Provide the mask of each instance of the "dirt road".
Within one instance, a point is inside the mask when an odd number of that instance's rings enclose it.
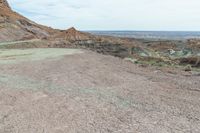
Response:
[[[64,133],[68,132],[73,133],[99,133],[113,132],[120,133],[131,133],[135,132],[148,133],[200,133],[200,76],[181,73],[173,73],[165,72],[151,68],[141,68],[131,63],[118,58],[97,54],[86,50],[60,51],[57,49],[48,49],[54,51],[52,57],[51,52],[44,52],[41,48],[39,54],[37,50],[12,52],[14,55],[7,55],[5,50],[0,52],[0,133]]]

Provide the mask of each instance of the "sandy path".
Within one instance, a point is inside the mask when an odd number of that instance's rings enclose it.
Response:
[[[185,76],[181,74],[172,74],[148,68],[139,68],[138,66],[114,57],[101,55],[88,51],[83,51],[83,53],[74,54],[56,58],[52,57],[44,60],[26,60],[18,63],[0,64],[0,133],[63,133],[70,132],[74,133],[81,132],[109,132],[130,133],[134,132],[151,133],[160,132],[164,133],[179,132],[187,132],[200,133],[200,76]]]

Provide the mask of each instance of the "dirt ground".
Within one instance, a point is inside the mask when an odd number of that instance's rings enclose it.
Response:
[[[31,55],[26,53],[20,56],[30,56],[27,58],[14,55],[6,55],[7,51],[0,54],[0,133],[93,133],[105,133],[109,132],[118,133],[200,133],[200,75],[181,72],[164,71],[153,68],[143,68],[124,60],[110,56],[101,55],[90,51],[80,50],[65,55],[63,51],[59,55],[55,54],[61,51],[55,52],[53,56],[42,56],[41,60],[38,60],[38,56]],[[22,53],[18,51],[13,53]],[[35,51],[31,54],[38,53]],[[9,63],[5,63],[6,59]]]

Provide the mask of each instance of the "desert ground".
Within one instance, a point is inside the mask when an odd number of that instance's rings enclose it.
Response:
[[[114,37],[110,36],[96,35],[76,30],[74,27],[67,29],[55,29],[48,26],[41,25],[34,22],[14,11],[6,0],[0,0],[0,133],[200,133],[200,68],[200,39],[176,40],[145,39]]]
[[[64,133],[68,132],[75,133],[108,133],[106,132],[126,133],[200,133],[200,74],[191,72],[167,69],[163,70],[152,67],[141,67],[128,61],[108,55],[102,55],[91,51],[78,49],[52,49],[9,49],[0,50],[0,129],[0,133]]]

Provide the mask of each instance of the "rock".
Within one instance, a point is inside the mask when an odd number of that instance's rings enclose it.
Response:
[[[192,71],[192,69],[191,65],[187,65],[184,69],[184,71]]]
[[[172,49],[168,49],[170,55],[172,55],[176,53],[177,52]]]
[[[123,60],[128,61],[134,63],[135,63],[139,60],[132,58],[126,58]]]
[[[8,4],[7,0],[0,0],[0,6],[3,7],[10,8],[9,4]]]
[[[198,56],[189,56],[191,57],[187,57],[179,58],[180,64],[189,64],[193,66],[194,67],[200,67],[200,57]]]

